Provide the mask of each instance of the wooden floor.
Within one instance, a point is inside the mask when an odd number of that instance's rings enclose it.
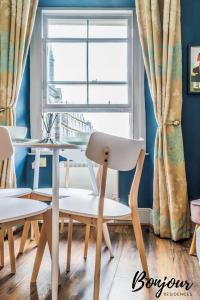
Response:
[[[149,289],[145,288],[135,293],[132,292],[132,280],[134,275],[137,270],[141,270],[141,266],[131,226],[112,226],[109,227],[115,255],[114,259],[110,260],[108,252],[104,245],[103,250],[102,261],[101,300],[127,300],[131,299],[142,300],[147,300],[156,299],[155,294],[159,288],[155,287]],[[166,275],[169,279],[173,277],[176,279],[192,281],[194,285],[189,292],[184,294],[185,290],[173,288],[171,289],[165,288],[163,294],[159,299],[173,300],[174,299],[200,299],[200,267],[196,257],[189,256],[188,252],[190,241],[184,241],[180,243],[174,243],[169,240],[156,238],[151,229],[143,228],[144,239],[151,277],[163,279]],[[10,275],[9,261],[7,256],[8,250],[6,242],[6,255],[5,266],[0,272],[0,300],[51,299],[51,263],[47,247],[42,265],[41,271],[39,275],[37,285],[30,286],[31,273],[36,250],[32,241],[23,255],[17,258],[17,273],[13,276]],[[73,234],[73,242],[71,272],[67,274],[65,273],[66,255],[67,231],[61,235],[60,250],[60,255],[61,277],[62,284],[59,290],[59,299],[65,300],[92,300],[94,264],[95,244],[95,232],[92,233],[87,262],[83,258],[83,251],[84,227],[76,225]],[[19,238],[16,236],[16,253],[19,245]],[[172,294],[165,295],[167,292]]]

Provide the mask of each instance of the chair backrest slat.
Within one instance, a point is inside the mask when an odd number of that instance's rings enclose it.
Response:
[[[8,129],[3,127],[0,127],[0,161],[2,161],[8,159],[12,157],[14,151],[13,150],[12,142],[10,136]]]
[[[132,169],[136,166],[138,159],[140,153],[142,149],[144,149],[144,140],[135,140],[114,136],[99,132],[95,132],[91,134],[91,135],[86,152],[86,156],[91,160],[101,165],[103,164],[103,158],[104,150],[106,147],[109,149],[109,153],[108,168],[109,168],[121,171],[127,171]]]

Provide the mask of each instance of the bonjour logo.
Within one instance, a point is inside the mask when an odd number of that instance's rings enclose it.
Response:
[[[166,286],[169,289],[176,288],[183,288],[186,292],[190,290],[192,288],[193,284],[194,283],[189,282],[186,280],[184,281],[178,280],[174,278],[170,278],[170,279],[165,276],[163,280],[162,279],[152,278],[145,279],[146,277],[146,272],[141,272],[137,271],[135,274],[134,278],[133,276],[132,288],[132,292],[136,292],[140,290],[145,287],[148,288],[150,288],[154,286],[158,288],[158,289],[155,295],[158,299],[162,294]],[[169,293],[166,293],[166,295],[167,297]],[[173,293],[174,295],[177,293]]]

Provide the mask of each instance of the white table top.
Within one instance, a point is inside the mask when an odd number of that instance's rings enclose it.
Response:
[[[59,142],[53,143],[42,143],[37,140],[31,140],[32,139],[28,140],[24,141],[26,142],[20,141],[21,142],[13,141],[13,146],[16,147],[34,148],[38,148],[55,149],[82,149],[82,147],[81,146],[69,143],[63,143]]]

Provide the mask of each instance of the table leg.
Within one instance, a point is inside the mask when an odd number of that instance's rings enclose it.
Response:
[[[39,185],[39,180],[40,164],[40,149],[36,149],[35,152],[34,170],[33,186],[33,190],[38,189]],[[34,232],[32,224],[31,223],[30,233],[31,237],[31,241],[33,241],[35,239],[34,234]]]
[[[33,190],[38,189],[39,183],[39,179],[40,163],[40,149],[36,149],[35,156],[34,171],[34,177],[33,186]]]
[[[52,300],[57,300],[58,298],[58,285],[59,263],[59,150],[57,149],[53,149],[53,171],[52,169],[53,177],[53,181],[52,206]]]
[[[95,175],[93,167],[92,162],[91,160],[87,159],[87,163],[90,175],[91,185],[92,183],[92,189],[95,196],[97,196],[99,193],[98,189]]]

